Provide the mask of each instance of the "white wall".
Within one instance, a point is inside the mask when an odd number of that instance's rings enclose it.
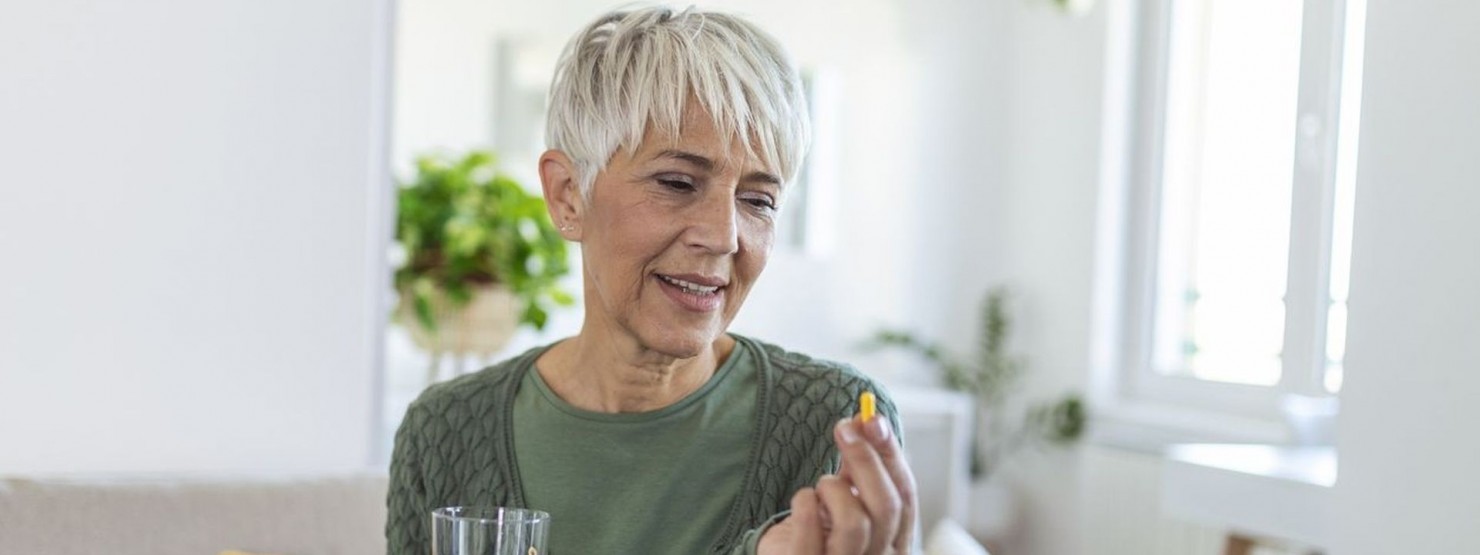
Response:
[[[1093,555],[1217,555],[1223,553],[1225,531],[1194,523],[1164,518],[1161,513],[1163,459],[1159,453],[1146,453],[1095,445],[1085,446],[1081,461],[1084,471],[1080,481],[1083,501],[1081,527],[1075,532],[1081,535],[1081,552]],[[1260,555],[1275,555],[1274,551],[1262,551]]]
[[[953,246],[956,262],[941,285],[953,300],[931,316],[945,323],[953,346],[964,353],[975,347],[978,302],[989,285],[1006,284],[1013,290],[1016,321],[1012,349],[1026,357],[1029,369],[1024,389],[1027,397],[1040,399],[1086,388],[1089,362],[1089,328],[1095,214],[1099,177],[1100,131],[1106,21],[1104,5],[1076,18],[1051,8],[1047,2],[1000,1],[980,3],[941,3],[930,30],[947,35],[930,58],[947,67],[930,87],[950,89],[957,82],[965,89],[936,119],[956,127],[953,133],[936,135],[944,147],[963,151],[944,178],[955,186],[950,198],[962,198],[952,217],[939,223],[935,234],[956,238]],[[1102,553],[1083,544],[1088,517],[1081,505],[1082,475],[1097,468],[1077,450],[1028,451],[1013,459],[1000,475],[1021,493],[1022,523],[1013,536],[1004,539],[1002,552],[1051,554]],[[953,110],[966,110],[959,120],[948,119]],[[1098,472],[1100,476],[1114,475],[1115,468]]]
[[[31,0],[9,3],[0,24],[0,147],[4,178],[0,185],[0,473],[118,473],[188,471],[311,471],[359,468],[369,462],[377,396],[376,341],[384,251],[378,213],[388,208],[381,173],[389,1],[315,0],[223,0],[214,2]]]
[[[1359,159],[1347,361],[1339,443],[1341,465],[1334,513],[1337,534],[1334,552],[1340,555],[1400,553],[1480,553],[1480,536],[1474,527],[1480,511],[1480,444],[1473,429],[1480,416],[1480,280],[1480,146],[1480,60],[1480,40],[1472,28],[1480,18],[1480,4],[1458,0],[1369,0],[1362,134]]]
[[[1100,129],[1106,29],[1105,2],[1083,17],[1070,17],[1041,3],[1014,2],[1014,59],[1012,75],[1011,169],[1002,210],[1005,218],[1003,270],[1022,297],[1018,344],[1030,359],[1033,371],[1025,389],[1030,397],[1049,397],[1066,390],[1086,391],[1088,375],[1094,232],[1100,174]],[[1101,553],[1100,547],[1084,544],[1084,515],[1078,501],[1087,464],[1079,451],[1058,452],[1020,459],[1020,476],[1029,495],[1030,524],[1017,552],[1048,554]]]

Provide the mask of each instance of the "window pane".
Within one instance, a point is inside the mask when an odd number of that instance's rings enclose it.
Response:
[[[1273,385],[1279,381],[1284,321],[1297,95],[1298,91],[1302,2],[1291,0],[1176,0],[1173,6],[1163,158],[1153,365],[1158,372],[1226,382]]]
[[[1326,359],[1327,363],[1324,379],[1324,385],[1327,391],[1334,393],[1339,391],[1344,377],[1344,358],[1346,347],[1347,315],[1347,302],[1332,302],[1328,313],[1327,330]]]
[[[1350,275],[1357,153],[1359,133],[1362,73],[1365,41],[1366,0],[1347,0],[1344,40],[1337,164],[1335,180],[1330,282],[1329,287],[1331,304],[1327,327],[1327,365],[1324,383],[1327,392],[1338,393],[1344,379],[1344,358],[1346,350],[1347,309]]]

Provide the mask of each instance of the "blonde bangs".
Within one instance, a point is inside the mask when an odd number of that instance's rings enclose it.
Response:
[[[610,13],[590,25],[565,47],[552,87],[547,125],[547,147],[565,152],[576,163],[583,192],[588,194],[595,177],[618,149],[635,150],[649,129],[677,137],[691,101],[696,100],[723,138],[746,138],[746,151],[774,168],[785,183],[794,180],[809,141],[807,105],[797,71],[775,40],[751,24],[732,15],[663,8]]]

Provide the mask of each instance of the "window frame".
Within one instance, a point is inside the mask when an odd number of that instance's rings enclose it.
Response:
[[[1160,414],[1222,414],[1245,423],[1281,423],[1280,402],[1286,394],[1325,396],[1326,336],[1339,142],[1342,138],[1343,110],[1355,110],[1360,97],[1342,98],[1343,74],[1347,69],[1348,4],[1363,0],[1304,0],[1296,122],[1284,337],[1280,381],[1273,386],[1233,384],[1156,373],[1151,366],[1156,287],[1159,210],[1171,35],[1172,0],[1134,0],[1111,14],[1112,44],[1107,56],[1106,141],[1098,255],[1095,355],[1100,400],[1108,405],[1151,407]]]

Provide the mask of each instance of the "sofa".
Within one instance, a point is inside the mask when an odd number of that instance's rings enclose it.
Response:
[[[383,474],[368,473],[338,476],[282,478],[239,477],[147,479],[0,479],[0,554],[9,555],[358,555],[386,553],[383,533],[387,479]],[[934,525],[925,547],[926,555],[987,555],[986,551],[949,518]]]
[[[93,479],[0,479],[0,555],[217,555],[229,551],[289,555],[359,555],[384,553],[385,494],[387,481],[385,475],[371,472],[360,474],[306,477],[234,477]]]

